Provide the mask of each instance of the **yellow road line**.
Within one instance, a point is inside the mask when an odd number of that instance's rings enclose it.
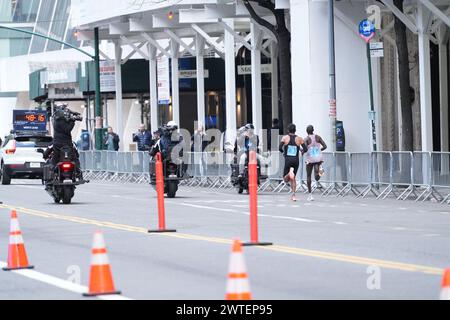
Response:
[[[428,266],[410,264],[384,260],[361,257],[306,249],[285,246],[273,245],[275,246],[260,247],[260,249],[276,252],[323,259],[369,266],[377,266],[381,268],[410,272],[422,273],[432,275],[443,275],[444,269]],[[13,210],[33,216],[76,223],[80,224],[91,225],[124,231],[147,234],[147,229],[145,228],[109,222],[59,214],[50,213],[22,207],[15,207],[3,204],[0,208]],[[229,245],[233,241],[228,239],[204,236],[180,233],[165,233],[157,235],[175,238],[192,240]]]

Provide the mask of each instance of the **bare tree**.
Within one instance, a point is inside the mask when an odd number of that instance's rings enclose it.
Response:
[[[262,26],[268,29],[277,37],[278,45],[278,54],[280,77],[280,108],[282,116],[282,120],[283,128],[286,128],[292,121],[292,84],[291,61],[291,34],[286,24],[285,9],[275,9],[275,4],[270,0],[253,0],[256,4],[271,11],[275,18],[275,25],[269,22],[257,14],[249,0],[243,0],[243,2],[253,19]]]

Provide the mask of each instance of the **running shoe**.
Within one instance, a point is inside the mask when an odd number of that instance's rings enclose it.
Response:
[[[323,177],[323,176],[325,173],[325,171],[322,165],[319,167],[319,176],[322,177]]]
[[[314,199],[311,193],[308,198],[309,203],[310,202],[314,201]]]
[[[294,193],[291,197],[291,201],[296,202],[297,202],[297,200],[295,195]]]

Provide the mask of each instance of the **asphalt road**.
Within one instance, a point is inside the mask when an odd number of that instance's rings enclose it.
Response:
[[[0,234],[0,265],[6,261],[7,256],[10,208],[17,208],[29,259],[36,268],[30,273],[13,273],[0,271],[0,299],[84,299],[80,293],[87,287],[89,276],[90,251],[94,231],[100,230],[104,232],[116,287],[124,294],[115,298],[171,300],[176,299],[224,299],[232,239],[250,240],[248,196],[238,194],[233,190],[218,192],[206,189],[182,188],[175,199],[166,199],[167,226],[179,230],[172,234],[147,234],[147,229],[157,227],[156,194],[150,186],[142,185],[94,182],[78,188],[72,205],[55,205],[37,181],[15,180],[11,186],[0,186]],[[433,203],[417,203],[408,201],[343,198],[316,196],[316,202],[308,203],[304,194],[294,205],[286,194],[266,194],[259,195],[259,240],[273,242],[274,246],[244,248],[253,299],[438,299],[443,269],[450,266],[450,206]],[[81,285],[71,284],[79,278]]]

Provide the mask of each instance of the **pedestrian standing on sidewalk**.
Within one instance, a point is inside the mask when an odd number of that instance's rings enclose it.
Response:
[[[306,160],[307,185],[309,194],[308,201],[314,201],[312,194],[312,173],[314,169],[316,184],[324,174],[323,163],[323,156],[322,152],[327,149],[327,146],[323,140],[319,135],[314,134],[314,127],[311,125],[309,125],[306,130],[308,135],[304,140],[307,147]]]
[[[295,124],[290,124],[288,127],[288,135],[284,136],[281,141],[279,148],[280,152],[282,152],[285,160],[284,171],[283,175],[285,184],[289,182],[291,187],[292,193],[291,200],[295,202],[296,200],[297,202],[296,195],[297,186],[296,177],[299,168],[300,160],[299,155],[300,151],[306,152],[306,146],[302,137],[296,135],[296,128]]]
[[[112,127],[108,127],[108,131],[105,138],[104,143],[106,146],[108,151],[118,151],[119,149],[119,144],[120,140],[119,136],[115,133],[114,132]]]

